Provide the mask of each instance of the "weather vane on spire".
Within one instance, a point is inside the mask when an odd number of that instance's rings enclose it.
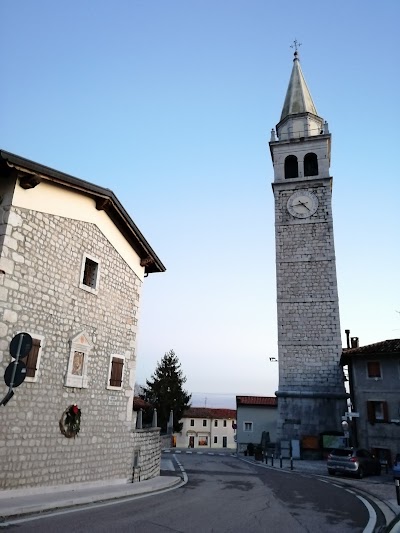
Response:
[[[295,40],[294,40],[292,45],[290,45],[291,48],[295,48],[295,55],[297,55],[298,49],[302,44],[303,43],[298,42],[296,38]]]

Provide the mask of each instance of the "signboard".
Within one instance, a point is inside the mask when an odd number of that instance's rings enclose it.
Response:
[[[32,337],[28,333],[22,332],[13,337],[9,346],[11,356],[16,359],[18,357],[21,359],[26,357],[29,353],[32,347]],[[18,347],[20,347],[19,355],[18,352]]]
[[[323,448],[326,449],[331,449],[336,448],[345,447],[346,443],[346,438],[340,435],[332,435],[326,434],[322,436],[323,442]]]
[[[116,396],[109,396],[108,399],[108,405],[118,405],[119,401],[119,398]]]
[[[317,436],[304,436],[302,440],[302,448],[304,449],[308,449],[315,450],[319,449],[319,437]]]
[[[4,378],[5,383],[9,387],[11,386],[11,382],[13,379],[13,387],[18,387],[25,380],[26,376],[26,365],[21,361],[13,362],[9,364],[5,371]],[[13,377],[13,372],[15,373]]]

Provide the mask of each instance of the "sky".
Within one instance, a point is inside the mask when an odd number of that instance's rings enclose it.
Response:
[[[0,135],[0,148],[113,190],[168,270],[147,276],[143,286],[137,350],[137,382],[144,385],[165,353],[173,348],[180,361],[194,405],[233,407],[235,394],[272,396],[278,387],[277,346],[273,182],[273,171],[268,144],[271,129],[278,123],[291,71],[294,39],[302,43],[299,51],[302,69],[319,114],[328,121],[332,139],[333,212],[342,338],[345,347],[345,328],[363,345],[400,337],[399,242],[400,173],[397,166],[399,115],[398,23],[400,11],[399,0],[348,2],[241,0],[72,0],[63,3],[50,0],[0,0],[0,48],[2,57]]]

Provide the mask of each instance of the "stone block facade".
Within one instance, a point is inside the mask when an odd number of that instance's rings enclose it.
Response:
[[[134,432],[134,459],[132,476],[133,475],[132,481],[142,481],[160,475],[161,450],[160,428],[148,428],[146,429],[136,429]]]
[[[65,187],[54,187],[54,202],[61,197],[60,210],[65,210],[65,204],[73,212],[75,202],[83,199],[89,208],[81,216],[60,216],[38,209],[12,205],[19,193],[26,204],[40,203],[41,183],[37,189],[23,191],[17,181],[5,177],[1,182],[2,199],[0,227],[0,372],[4,372],[12,360],[9,351],[10,342],[17,333],[26,332],[40,344],[32,376],[26,378],[6,405],[1,405],[0,452],[0,489],[87,482],[110,479],[132,481],[134,463],[140,462],[142,480],[159,474],[160,460],[159,429],[140,433],[134,430],[132,416],[136,361],[136,339],[140,298],[144,269],[136,268],[141,259],[122,234],[123,224],[116,225],[87,197],[88,193],[65,192]],[[66,438],[60,430],[59,422],[65,410],[75,403],[81,410],[80,432],[74,438]],[[3,383],[0,387],[0,401],[9,388]],[[88,273],[95,277],[96,282],[84,281]],[[120,373],[115,381],[114,365],[118,366]],[[103,195],[111,193],[107,190],[100,190]],[[108,233],[101,230],[101,222]]]

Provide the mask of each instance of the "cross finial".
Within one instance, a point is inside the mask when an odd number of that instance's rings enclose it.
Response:
[[[295,52],[297,55],[298,48],[303,44],[299,42],[298,42],[296,38],[295,40],[294,40],[292,45],[290,45],[291,48],[295,48]]]

